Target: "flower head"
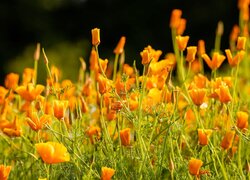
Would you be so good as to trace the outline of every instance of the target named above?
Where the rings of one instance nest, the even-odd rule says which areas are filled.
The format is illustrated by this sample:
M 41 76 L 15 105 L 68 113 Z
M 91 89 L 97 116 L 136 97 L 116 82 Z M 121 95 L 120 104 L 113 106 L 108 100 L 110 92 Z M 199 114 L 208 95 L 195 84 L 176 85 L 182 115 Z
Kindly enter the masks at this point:
M 227 131 L 221 143 L 221 147 L 226 150 L 230 149 L 232 146 L 233 140 L 235 135 L 235 131 Z
M 119 41 L 115 49 L 114 48 L 114 53 L 117 54 L 121 54 L 124 50 L 124 46 L 126 41 L 126 37 L 124 36 L 122 36 Z
M 101 180 L 111 180 L 112 176 L 115 174 L 115 170 L 111 168 L 106 167 L 102 167 L 101 172 Z
M 211 136 L 212 132 L 212 130 L 210 129 L 203 129 L 205 130 L 201 129 L 198 129 L 198 136 L 199 144 L 203 146 L 208 144 L 209 137 Z
M 127 128 L 120 131 L 120 136 L 122 144 L 122 145 L 126 146 L 130 145 L 130 128 Z
M 210 69 L 215 70 L 219 68 L 225 59 L 225 56 L 224 55 L 220 55 L 218 52 L 214 52 L 212 57 L 212 61 L 210 58 L 207 54 L 203 54 L 202 57 L 205 61 L 209 67 Z
M 99 45 L 100 43 L 100 29 L 96 28 L 95 28 L 91 30 L 92 38 L 92 45 L 95 46 Z
M 176 36 L 176 40 L 178 47 L 180 51 L 184 51 L 187 46 L 189 38 L 189 36 L 182 36 L 178 35 L 180 36 Z
M 195 46 L 190 46 L 188 47 L 187 48 L 187 53 L 186 60 L 189 62 L 191 62 L 195 60 L 195 56 L 197 51 L 197 47 Z
M 245 112 L 241 111 L 238 111 L 237 114 L 237 127 L 241 129 L 247 129 L 248 127 L 248 119 L 249 115 Z
M 5 79 L 5 87 L 9 89 L 14 89 L 18 86 L 19 76 L 20 75 L 13 73 L 11 73 L 7 75 Z
M 0 180 L 7 180 L 10 172 L 11 170 L 11 166 L 0 165 Z
M 192 160 L 190 160 L 188 165 L 189 171 L 190 174 L 196 176 L 198 176 L 200 171 L 200 169 L 203 164 L 203 162 L 201 160 L 193 158 L 190 159 Z
M 237 54 L 233 57 L 231 53 L 231 50 L 230 49 L 226 49 L 225 52 L 230 66 L 233 67 L 237 66 L 242 60 L 245 54 L 245 51 L 242 50 L 237 52 Z
M 28 83 L 27 86 L 18 86 L 15 90 L 21 97 L 27 101 L 32 101 L 36 99 L 43 91 L 46 88 L 42 85 L 39 85 L 39 84 L 35 86 L 31 83 Z
M 70 160 L 70 155 L 67 151 L 66 147 L 63 144 L 55 142 L 47 142 L 45 143 L 39 143 L 35 144 L 36 149 L 38 153 L 41 157 L 44 162 L 48 164 L 53 164 L 57 163 L 66 162 Z

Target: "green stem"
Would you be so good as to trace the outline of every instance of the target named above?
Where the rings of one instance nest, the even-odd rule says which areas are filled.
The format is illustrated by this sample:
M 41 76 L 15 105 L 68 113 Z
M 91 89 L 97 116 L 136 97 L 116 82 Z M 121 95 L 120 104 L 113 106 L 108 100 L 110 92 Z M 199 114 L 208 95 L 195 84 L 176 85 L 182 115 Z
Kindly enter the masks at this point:
M 97 56 L 99 67 L 103 76 L 106 78 L 107 78 L 103 70 L 99 56 L 98 47 L 98 45 L 96 45 L 95 47 L 94 45 L 95 51 L 96 49 Z
M 34 71 L 33 84 L 36 85 L 37 81 L 37 77 L 38 65 L 38 61 L 36 60 L 34 60 Z

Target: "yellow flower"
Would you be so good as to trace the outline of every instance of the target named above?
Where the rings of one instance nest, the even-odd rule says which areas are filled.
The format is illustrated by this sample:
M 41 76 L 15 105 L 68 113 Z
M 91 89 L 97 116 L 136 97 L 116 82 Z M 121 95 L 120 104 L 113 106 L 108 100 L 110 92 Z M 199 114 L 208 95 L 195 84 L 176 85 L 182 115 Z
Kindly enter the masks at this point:
M 198 176 L 200 171 L 200 169 L 203 164 L 203 162 L 201 160 L 193 158 L 190 159 L 192 160 L 190 160 L 188 165 L 189 171 L 190 174 L 196 176 Z
M 101 180 L 111 180 L 112 176 L 115 174 L 115 170 L 111 168 L 106 167 L 102 167 L 101 172 Z
M 0 180 L 7 180 L 11 169 L 11 166 L 0 165 Z
M 70 155 L 67 150 L 65 146 L 63 144 L 55 142 L 48 142 L 44 143 L 39 143 L 35 144 L 36 149 L 39 154 L 44 162 L 48 164 L 53 164 L 57 163 L 66 162 L 70 160 Z
M 91 30 L 92 38 L 92 45 L 96 46 L 100 44 L 100 29 L 96 28 L 95 28 Z

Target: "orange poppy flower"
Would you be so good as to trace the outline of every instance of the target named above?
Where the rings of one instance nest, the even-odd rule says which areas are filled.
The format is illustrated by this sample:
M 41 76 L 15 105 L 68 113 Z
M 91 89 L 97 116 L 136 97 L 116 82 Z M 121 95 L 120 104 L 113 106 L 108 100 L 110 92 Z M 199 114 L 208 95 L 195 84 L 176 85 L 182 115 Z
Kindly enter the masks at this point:
M 246 42 L 246 37 L 238 37 L 237 44 L 237 49 L 240 50 L 245 50 Z
M 96 28 L 95 28 L 91 30 L 92 38 L 92 45 L 96 46 L 100 44 L 100 29 Z
M 248 127 L 248 118 L 249 116 L 246 112 L 240 111 L 238 112 L 237 113 L 237 127 L 241 129 L 247 129 Z
M 27 101 L 32 101 L 36 99 L 38 95 L 40 95 L 43 91 L 46 88 L 42 85 L 39 85 L 39 84 L 35 86 L 31 83 L 28 83 L 27 86 L 18 86 L 15 90 L 21 97 Z
M 54 100 L 53 103 L 53 109 L 54 115 L 57 119 L 61 120 L 60 119 L 64 118 L 66 113 L 66 109 L 68 108 L 68 101 L 66 100 Z
M 187 23 L 186 19 L 182 18 L 181 18 L 179 22 L 179 26 L 177 28 L 176 34 L 178 35 L 182 35 L 184 32 L 186 28 L 186 23 Z
M 215 93 L 216 93 L 218 97 L 220 102 L 223 103 L 227 103 L 231 101 L 232 99 L 232 97 L 230 93 L 229 89 L 227 85 L 223 83 L 224 84 L 220 85 L 218 89 L 215 89 Z
M 64 162 L 66 162 L 70 160 L 70 155 L 67 150 L 65 146 L 63 144 L 56 142 L 47 142 L 45 143 L 39 143 L 35 144 L 36 149 L 38 153 L 41 157 L 44 162 L 48 164 L 54 164 Z
M 11 170 L 11 166 L 0 165 L 0 180 L 7 180 L 10 172 Z
M 16 116 L 14 120 L 14 121 L 8 125 L 4 128 L 3 129 L 3 133 L 9 136 L 10 137 L 17 137 L 21 136 L 22 132 L 21 126 L 18 119 L 17 118 Z
M 237 39 L 240 33 L 240 29 L 238 25 L 234 25 L 230 34 L 230 40 L 235 42 Z
M 8 92 L 8 90 L 1 86 L 0 87 L 0 104 L 4 104 L 6 96 Z
M 87 134 L 90 138 L 91 143 L 93 144 L 94 142 L 93 136 L 96 136 L 98 140 L 100 138 L 101 134 L 101 129 L 99 127 L 95 126 L 90 126 L 88 130 L 86 132 Z
M 27 85 L 29 82 L 30 84 L 34 76 L 34 69 L 30 68 L 25 68 L 23 72 L 22 78 L 23 84 L 23 85 Z
M 205 130 L 201 129 L 198 129 L 198 138 L 199 144 L 203 146 L 208 144 L 209 137 L 211 136 L 212 132 L 212 130 L 210 129 L 203 129 Z
M 120 136 L 122 145 L 126 146 L 130 145 L 130 128 L 127 128 L 120 131 Z
M 188 169 L 189 167 L 189 173 L 194 176 L 198 176 L 200 173 L 200 169 L 203 164 L 203 162 L 201 160 L 193 158 L 192 157 L 190 161 L 189 159 Z
M 195 105 L 199 106 L 204 103 L 205 96 L 206 92 L 206 89 L 202 88 L 203 89 L 198 88 L 194 88 L 190 90 L 189 89 L 189 94 L 192 100 Z
M 232 146 L 233 140 L 235 135 L 235 131 L 227 131 L 221 143 L 221 147 L 226 150 L 230 149 Z
M 144 65 L 149 64 L 152 59 L 152 55 L 149 51 L 144 49 L 141 53 L 140 53 L 142 58 L 142 62 L 140 62 Z
M 177 26 L 179 26 L 182 14 L 182 11 L 179 9 L 174 9 L 171 14 L 170 23 L 170 28 L 174 28 L 175 29 L 179 27 Z
M 36 113 L 32 113 L 32 114 L 31 118 L 27 117 L 26 119 L 28 124 L 31 128 L 32 129 L 35 131 L 41 130 L 44 126 L 44 125 L 48 123 L 49 124 L 50 124 L 52 120 L 51 121 L 51 116 L 45 114 L 43 115 L 39 118 L 37 114 Z
M 195 56 L 197 51 L 197 47 L 195 46 L 190 46 L 188 47 L 187 48 L 187 53 L 186 60 L 189 62 L 191 62 L 195 60 Z
M 224 55 L 220 55 L 218 52 L 214 52 L 213 54 L 212 61 L 210 58 L 207 54 L 203 54 L 202 57 L 205 61 L 209 67 L 210 69 L 215 70 L 219 68 L 225 59 L 225 56 Z
M 20 75 L 13 73 L 11 73 L 7 75 L 5 79 L 5 87 L 9 89 L 14 89 L 18 86 L 19 76 Z
M 115 174 L 115 170 L 111 168 L 106 167 L 102 167 L 101 172 L 101 180 L 111 180 L 112 176 Z
M 119 41 L 115 49 L 114 48 L 114 53 L 117 54 L 119 54 L 123 53 L 124 49 L 124 46 L 126 41 L 126 37 L 124 36 L 122 36 Z
M 110 83 L 109 79 L 108 79 L 104 77 L 100 74 L 97 75 L 97 80 L 99 89 L 99 93 L 102 94 L 103 94 L 109 91 L 110 89 Z
M 176 35 L 176 40 L 178 47 L 178 48 L 180 51 L 184 51 L 187 46 L 189 38 L 189 36 L 182 36 L 178 35 L 177 37 Z
M 242 60 L 245 54 L 245 51 L 242 50 L 237 52 L 237 54 L 233 57 L 231 53 L 231 50 L 227 49 L 226 48 L 225 52 L 230 66 L 233 67 L 237 66 Z

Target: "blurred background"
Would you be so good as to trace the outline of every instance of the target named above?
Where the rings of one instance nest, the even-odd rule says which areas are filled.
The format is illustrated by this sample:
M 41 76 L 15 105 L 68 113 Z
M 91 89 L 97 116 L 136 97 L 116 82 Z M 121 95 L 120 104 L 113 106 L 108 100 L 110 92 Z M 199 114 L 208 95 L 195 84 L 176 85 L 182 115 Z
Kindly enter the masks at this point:
M 238 23 L 238 16 L 237 1 L 219 0 L 199 1 L 201 0 L 103 0 L 2 0 L 0 3 L 0 20 L 1 24 L 0 33 L 0 84 L 3 84 L 3 80 L 6 74 L 10 72 L 22 73 L 24 67 L 33 67 L 33 55 L 37 41 L 40 42 L 42 47 L 44 47 L 51 65 L 53 64 L 62 69 L 64 78 L 77 79 L 78 70 L 80 65 L 79 58 L 81 55 L 88 63 L 88 59 L 91 48 L 91 29 L 97 27 L 101 29 L 101 43 L 99 47 L 99 51 L 101 58 L 107 58 L 110 60 L 114 59 L 113 51 L 119 39 L 123 34 L 127 39 L 125 48 L 126 56 L 126 62 L 130 64 L 136 59 L 139 65 L 141 60 L 139 53 L 145 47 L 150 44 L 153 48 L 162 50 L 164 55 L 168 52 L 172 52 L 171 33 L 169 27 L 169 22 L 171 11 L 175 8 L 182 9 L 183 13 L 182 17 L 187 19 L 187 26 L 184 35 L 190 35 L 189 45 L 196 45 L 199 39 L 204 39 L 206 43 L 206 48 L 208 52 L 213 48 L 216 28 L 217 24 L 220 20 L 224 22 L 224 34 L 222 38 L 222 50 L 228 47 L 229 34 L 233 25 Z M 39 82 L 45 81 L 45 67 L 43 63 L 43 57 L 41 57 L 39 63 Z

